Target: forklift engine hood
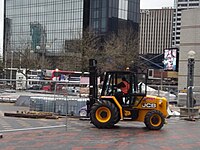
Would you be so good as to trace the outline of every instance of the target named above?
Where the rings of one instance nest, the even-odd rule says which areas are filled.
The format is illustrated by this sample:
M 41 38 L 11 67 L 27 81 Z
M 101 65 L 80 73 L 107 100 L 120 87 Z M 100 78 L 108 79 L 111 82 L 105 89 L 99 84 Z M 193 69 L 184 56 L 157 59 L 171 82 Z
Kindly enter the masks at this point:
M 148 95 L 144 97 L 140 105 L 141 108 L 148 109 L 156 109 L 162 112 L 164 116 L 169 116 L 169 114 L 167 110 L 170 109 L 167 107 L 169 107 L 167 99 L 165 97 L 161 97 Z
M 143 98 L 142 103 L 141 102 L 143 109 L 145 107 L 152 108 L 150 107 L 156 108 L 158 106 L 162 107 L 163 104 L 167 104 L 168 105 L 167 99 L 165 97 L 161 97 L 148 95 Z

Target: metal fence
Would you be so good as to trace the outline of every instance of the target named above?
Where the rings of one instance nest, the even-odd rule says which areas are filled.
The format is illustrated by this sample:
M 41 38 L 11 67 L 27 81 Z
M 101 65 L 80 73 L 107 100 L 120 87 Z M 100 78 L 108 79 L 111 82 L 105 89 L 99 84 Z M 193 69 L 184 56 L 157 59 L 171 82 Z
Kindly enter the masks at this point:
M 17 90 L 13 85 L 18 80 L 10 80 L 0 79 L 0 102 L 15 102 L 16 105 L 30 107 L 30 110 L 43 111 L 52 112 L 57 113 L 63 115 L 69 114 L 78 115 L 79 111 L 82 107 L 86 105 L 86 101 L 88 100 L 89 89 L 88 85 L 82 85 L 78 83 L 55 82 L 49 81 L 44 81 L 40 80 L 36 82 L 37 81 L 29 81 L 28 88 L 25 90 Z M 185 106 L 187 98 L 187 92 L 179 92 L 177 86 L 167 85 L 148 85 L 147 94 L 152 95 L 166 97 L 169 102 L 177 103 L 180 106 Z M 200 105 L 200 86 L 193 86 L 193 93 L 194 97 L 196 100 L 196 105 Z M 33 83 L 38 83 L 36 84 L 30 84 Z
M 56 82 L 38 81 L 37 84 L 28 84 L 29 86 L 30 87 L 25 90 L 16 90 L 12 84 L 10 83 L 14 83 L 17 81 L 15 80 L 6 80 L 2 79 L 1 81 L 0 79 L 0 102 L 13 102 L 18 106 L 23 106 L 30 107 L 30 111 L 36 111 L 51 112 L 62 115 L 79 115 L 79 110 L 86 105 L 86 101 L 88 100 L 89 88 L 87 85 L 82 85 L 78 83 Z
M 57 99 L 59 98 L 53 99 L 55 98 L 39 97 L 31 97 L 30 104 L 30 110 L 34 111 L 38 111 L 51 112 L 61 115 L 74 115 L 78 116 L 79 114 L 80 109 L 86 105 L 87 98 L 75 98 L 71 97 L 61 98 Z

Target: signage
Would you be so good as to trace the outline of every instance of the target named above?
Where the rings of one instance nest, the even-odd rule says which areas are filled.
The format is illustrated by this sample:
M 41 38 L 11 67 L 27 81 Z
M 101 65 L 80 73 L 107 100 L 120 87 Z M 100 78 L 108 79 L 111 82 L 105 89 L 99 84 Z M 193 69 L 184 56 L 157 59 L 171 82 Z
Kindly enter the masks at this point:
M 170 49 L 165 49 L 164 52 L 164 62 L 163 60 L 164 66 L 164 70 L 167 71 L 177 71 L 178 69 L 178 49 L 176 48 L 168 48 Z

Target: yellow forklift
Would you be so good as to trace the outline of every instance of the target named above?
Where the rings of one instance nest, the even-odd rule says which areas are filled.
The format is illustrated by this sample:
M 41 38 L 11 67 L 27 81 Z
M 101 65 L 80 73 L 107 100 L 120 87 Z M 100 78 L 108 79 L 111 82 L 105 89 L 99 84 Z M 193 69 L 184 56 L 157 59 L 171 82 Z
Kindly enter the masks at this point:
M 160 97 L 147 95 L 147 79 L 146 74 L 137 74 L 133 72 L 129 71 L 111 71 L 105 72 L 104 80 L 103 81 L 102 90 L 100 96 L 98 96 L 97 88 L 97 63 L 95 59 L 91 59 L 89 64 L 90 68 L 90 100 L 87 104 L 87 114 L 90 119 L 92 124 L 98 128 L 111 128 L 121 120 L 126 120 L 144 122 L 147 128 L 151 130 L 158 130 L 162 128 L 168 115 L 167 111 L 168 105 L 167 99 L 163 97 Z M 121 81 L 123 77 L 127 79 L 130 87 L 129 88 L 128 93 L 124 94 L 120 97 L 116 96 L 119 91 L 116 87 Z

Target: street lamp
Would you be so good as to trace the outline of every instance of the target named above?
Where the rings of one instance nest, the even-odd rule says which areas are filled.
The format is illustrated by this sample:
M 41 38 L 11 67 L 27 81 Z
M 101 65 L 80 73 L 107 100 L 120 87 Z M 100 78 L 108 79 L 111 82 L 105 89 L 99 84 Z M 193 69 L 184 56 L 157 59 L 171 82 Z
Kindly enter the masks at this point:
M 193 51 L 189 51 L 188 54 L 188 68 L 187 83 L 187 101 L 186 106 L 189 108 L 193 108 L 194 106 L 193 95 L 193 91 L 194 75 L 194 70 L 195 58 L 195 54 L 197 54 Z
M 44 60 L 46 52 L 46 46 L 45 49 L 42 49 L 42 63 L 41 67 L 43 70 L 44 64 Z M 37 51 L 38 50 L 41 50 L 42 47 L 40 46 L 36 46 Z

